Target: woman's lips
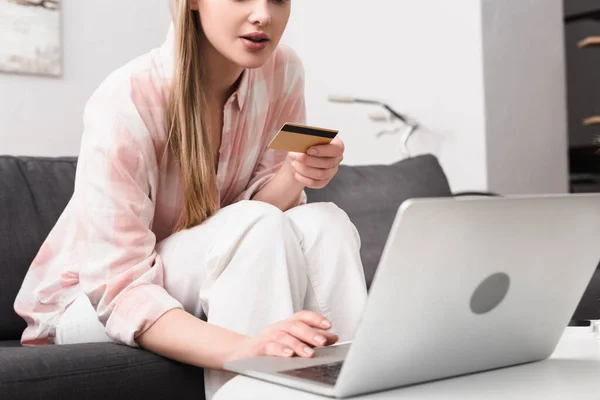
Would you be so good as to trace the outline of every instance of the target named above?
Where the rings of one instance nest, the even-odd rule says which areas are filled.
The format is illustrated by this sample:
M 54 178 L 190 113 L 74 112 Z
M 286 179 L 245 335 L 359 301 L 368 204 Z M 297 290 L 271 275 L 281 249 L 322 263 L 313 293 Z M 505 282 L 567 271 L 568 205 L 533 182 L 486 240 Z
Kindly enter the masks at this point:
M 261 37 L 252 35 L 248 35 L 241 37 L 242 42 L 247 49 L 253 51 L 259 51 L 264 49 L 269 45 L 269 40 L 265 35 Z

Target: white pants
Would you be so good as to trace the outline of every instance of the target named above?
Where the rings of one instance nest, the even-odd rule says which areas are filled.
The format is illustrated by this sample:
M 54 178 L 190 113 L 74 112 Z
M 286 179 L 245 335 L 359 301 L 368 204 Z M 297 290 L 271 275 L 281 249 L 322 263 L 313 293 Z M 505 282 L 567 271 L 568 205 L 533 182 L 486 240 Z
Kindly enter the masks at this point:
M 196 227 L 176 233 L 157 244 L 157 250 L 163 260 L 165 271 L 165 288 L 190 313 L 211 323 L 251 337 L 269 325 L 286 318 L 301 310 L 306 309 L 322 314 L 332 322 L 332 331 L 340 336 L 340 342 L 352 339 L 367 299 L 367 290 L 359 253 L 360 243 L 358 232 L 345 213 L 332 203 L 315 203 L 296 207 L 284 213 L 277 208 L 266 203 L 254 201 L 243 201 L 221 209 L 213 216 Z M 56 344 L 110 341 L 86 296 L 81 295 L 66 311 L 57 326 Z M 235 375 L 227 372 L 205 369 L 206 398 L 210 400 L 220 387 Z

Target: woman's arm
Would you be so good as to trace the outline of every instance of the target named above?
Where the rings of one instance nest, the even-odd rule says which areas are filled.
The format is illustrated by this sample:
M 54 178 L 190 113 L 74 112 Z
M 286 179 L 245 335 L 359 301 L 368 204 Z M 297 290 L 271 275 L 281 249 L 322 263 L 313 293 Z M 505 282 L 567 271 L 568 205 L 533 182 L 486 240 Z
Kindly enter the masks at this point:
M 291 164 L 293 156 L 289 155 L 284 162 L 282 166 L 272 179 L 259 191 L 254 195 L 252 199 L 269 203 L 285 211 L 297 205 L 305 187 L 302 183 L 298 182 L 294 177 L 295 171 Z
M 234 353 L 241 347 L 248 338 L 229 330 L 208 323 L 180 309 L 173 309 L 162 316 L 146 331 L 136 339 L 139 346 L 162 356 L 187 364 L 214 369 L 222 369 L 224 363 L 232 358 Z
M 298 197 L 305 187 L 316 189 L 324 188 L 337 173 L 342 160 L 345 146 L 341 139 L 336 137 L 328 144 L 315 146 L 308 150 L 309 154 L 297 154 L 289 155 L 282 167 L 268 184 L 254 196 L 254 199 L 268 202 L 278 207 L 284 211 L 298 204 Z
M 168 358 L 184 363 L 200 367 L 221 370 L 226 362 L 236 360 L 262 356 L 291 357 L 295 355 L 306 358 L 314 357 L 313 348 L 327 346 L 338 342 L 338 336 L 328 331 L 332 324 L 321 315 L 308 311 L 301 311 L 284 320 L 273 323 L 251 338 L 205 322 L 180 309 L 175 309 L 166 313 L 153 324 L 150 328 L 137 338 L 137 342 L 141 347 Z M 319 335 L 323 341 L 318 341 Z

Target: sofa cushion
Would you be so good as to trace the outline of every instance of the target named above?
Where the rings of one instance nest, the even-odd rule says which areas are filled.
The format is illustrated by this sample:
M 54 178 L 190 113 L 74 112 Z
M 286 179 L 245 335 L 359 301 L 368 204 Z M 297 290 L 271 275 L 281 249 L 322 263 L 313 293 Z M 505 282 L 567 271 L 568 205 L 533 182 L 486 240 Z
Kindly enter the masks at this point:
M 390 165 L 351 166 L 341 165 L 338 173 L 326 187 L 321 189 L 306 189 L 308 202 L 332 202 L 345 211 L 357 228 L 361 238 L 361 257 L 368 286 L 370 287 L 390 229 L 399 206 L 407 199 L 422 197 L 441 197 L 452 196 L 447 178 L 435 156 L 426 154 L 399 161 Z
M 26 272 L 42 243 L 54 225 L 72 195 L 76 168 L 76 157 L 56 158 L 0 156 L 0 247 L 0 340 L 18 339 L 25 327 L 24 321 L 14 313 L 13 303 Z M 307 189 L 308 202 L 329 201 L 334 202 L 348 213 L 361 235 L 361 255 L 368 284 L 370 285 L 398 206 L 407 198 L 443 196 L 451 195 L 446 177 L 436 158 L 431 155 L 423 155 L 387 165 L 353 166 L 342 165 L 339 172 L 328 186 L 319 190 Z
M 73 192 L 75 171 L 75 158 L 44 158 L 0 156 L 0 326 L 0 340 L 18 339 L 25 327 L 25 323 L 13 310 L 14 300 L 29 266 L 41 245 L 65 207 Z
M 20 347 L 17 342 L 0 342 L 0 398 L 15 400 L 24 399 L 30 400 L 54 398 L 55 394 L 60 394 L 60 399 L 97 399 L 101 400 L 136 399 L 164 399 L 174 397 L 197 399 L 204 399 L 204 383 L 203 370 L 168 360 L 144 350 L 132 348 L 111 343 L 100 343 L 54 346 L 28 347 Z

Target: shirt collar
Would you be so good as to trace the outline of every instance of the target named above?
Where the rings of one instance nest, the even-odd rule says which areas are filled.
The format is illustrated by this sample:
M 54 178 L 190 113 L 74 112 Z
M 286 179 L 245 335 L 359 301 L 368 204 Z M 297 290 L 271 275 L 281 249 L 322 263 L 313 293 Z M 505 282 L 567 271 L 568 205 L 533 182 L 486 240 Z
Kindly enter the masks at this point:
M 249 88 L 250 82 L 250 76 L 252 71 L 249 69 L 244 69 L 238 88 L 234 94 L 237 98 L 239 110 L 243 108 L 245 102 L 248 95 Z
M 174 73 L 175 53 L 175 32 L 173 23 L 171 22 L 166 39 L 160 49 L 160 55 L 165 77 L 170 82 Z M 248 95 L 250 83 L 251 71 L 250 69 L 245 69 L 242 74 L 241 80 L 236 91 L 231 95 L 236 98 L 239 109 L 242 109 Z

